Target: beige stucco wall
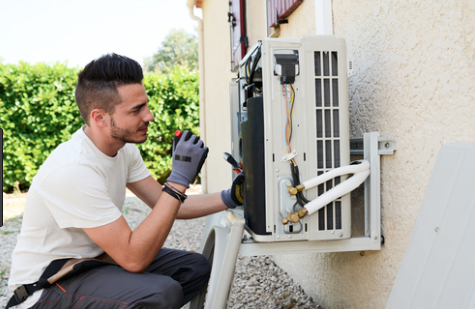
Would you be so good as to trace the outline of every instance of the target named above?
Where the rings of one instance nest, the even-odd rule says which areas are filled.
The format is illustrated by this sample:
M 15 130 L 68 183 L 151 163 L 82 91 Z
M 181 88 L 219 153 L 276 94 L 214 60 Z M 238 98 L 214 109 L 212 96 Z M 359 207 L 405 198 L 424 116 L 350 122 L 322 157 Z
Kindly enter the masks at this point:
M 230 186 L 231 182 L 231 170 L 230 165 L 223 160 L 222 153 L 231 151 L 230 136 L 229 83 L 235 74 L 231 73 L 229 33 L 230 29 L 227 20 L 228 2 L 219 0 L 206 0 L 202 2 L 203 20 L 204 52 L 204 73 L 205 109 L 204 115 L 206 130 L 205 135 L 206 143 L 210 150 L 205 168 L 207 173 L 207 189 L 208 193 L 217 192 Z
M 293 37 L 298 38 L 304 35 L 311 35 L 316 33 L 315 10 L 315 2 L 312 0 L 306 0 L 293 12 L 287 19 L 289 24 L 280 24 L 280 33 L 277 37 L 286 38 L 291 38 Z
M 378 131 L 385 136 L 396 136 L 398 143 L 398 149 L 395 155 L 382 158 L 381 198 L 382 202 L 382 231 L 387 241 L 381 251 L 367 252 L 362 256 L 359 252 L 274 256 L 275 262 L 289 272 L 317 302 L 327 309 L 346 308 L 358 309 L 385 308 L 401 262 L 439 150 L 442 145 L 449 142 L 475 142 L 475 0 L 447 1 L 395 1 L 333 0 L 334 34 L 346 38 L 348 51 L 354 57 L 355 71 L 349 82 L 351 137 L 361 137 L 364 132 Z
M 231 166 L 223 160 L 222 153 L 231 151 L 230 128 L 229 83 L 237 74 L 231 72 L 230 45 L 230 26 L 227 20 L 227 13 L 229 9 L 228 1 L 216 0 L 205 0 L 202 2 L 203 22 L 204 48 L 205 53 L 204 62 L 205 119 L 206 130 L 205 135 L 206 142 L 210 150 L 205 168 L 207 173 L 207 192 L 211 193 L 226 189 L 231 185 L 232 175 Z M 248 29 L 247 34 L 250 47 L 256 40 L 266 38 L 265 1 L 246 1 L 246 14 L 248 21 L 247 25 Z
M 266 8 L 266 1 L 247 0 L 245 3 L 246 17 L 246 34 L 248 38 L 250 48 L 257 40 L 261 40 L 265 38 L 267 34 L 267 25 L 265 12 Z

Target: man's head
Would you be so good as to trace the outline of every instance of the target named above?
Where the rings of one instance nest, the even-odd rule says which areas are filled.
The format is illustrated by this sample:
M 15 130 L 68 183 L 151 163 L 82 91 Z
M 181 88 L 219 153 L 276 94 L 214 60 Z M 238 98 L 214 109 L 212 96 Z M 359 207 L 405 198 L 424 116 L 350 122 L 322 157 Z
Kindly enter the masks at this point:
M 88 64 L 78 75 L 78 84 L 76 88 L 76 100 L 82 117 L 89 128 L 94 127 L 99 128 L 114 140 L 125 143 L 143 143 L 147 138 L 147 130 L 149 122 L 154 118 L 148 107 L 148 97 L 142 84 L 143 74 L 141 67 L 137 62 L 129 58 L 115 54 L 108 54 L 97 59 Z
M 122 101 L 117 88 L 124 85 L 138 84 L 142 83 L 143 76 L 142 67 L 134 60 L 114 53 L 105 55 L 89 63 L 78 75 L 78 82 L 75 93 L 76 101 L 82 117 L 86 124 L 89 125 L 90 118 L 90 114 L 93 109 L 98 109 L 102 110 L 110 115 L 114 115 L 115 107 Z

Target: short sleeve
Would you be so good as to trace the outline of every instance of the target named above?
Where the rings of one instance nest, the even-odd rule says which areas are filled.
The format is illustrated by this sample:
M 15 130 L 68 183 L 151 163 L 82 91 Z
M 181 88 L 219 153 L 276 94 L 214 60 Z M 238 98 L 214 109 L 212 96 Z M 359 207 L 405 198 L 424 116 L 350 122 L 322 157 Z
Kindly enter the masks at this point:
M 142 159 L 139 149 L 133 144 L 128 144 L 128 157 L 130 158 L 129 165 L 129 171 L 127 181 L 127 183 L 131 183 L 139 181 L 144 179 L 151 175 Z
M 115 221 L 120 218 L 122 214 L 116 205 L 112 201 L 105 183 L 100 174 L 90 167 L 72 163 L 59 168 L 48 176 L 38 187 L 38 192 L 60 228 L 92 228 L 102 226 Z

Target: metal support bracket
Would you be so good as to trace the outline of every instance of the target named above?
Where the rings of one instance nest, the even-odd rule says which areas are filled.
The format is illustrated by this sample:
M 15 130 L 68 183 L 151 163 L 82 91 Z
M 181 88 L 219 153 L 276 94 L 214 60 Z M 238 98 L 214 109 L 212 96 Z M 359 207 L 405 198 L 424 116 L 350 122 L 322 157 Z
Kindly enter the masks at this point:
M 395 138 L 391 136 L 386 137 L 378 137 L 378 151 L 379 155 L 393 155 L 395 150 L 397 149 L 397 142 Z M 364 138 L 355 138 L 350 140 L 350 155 L 364 155 Z

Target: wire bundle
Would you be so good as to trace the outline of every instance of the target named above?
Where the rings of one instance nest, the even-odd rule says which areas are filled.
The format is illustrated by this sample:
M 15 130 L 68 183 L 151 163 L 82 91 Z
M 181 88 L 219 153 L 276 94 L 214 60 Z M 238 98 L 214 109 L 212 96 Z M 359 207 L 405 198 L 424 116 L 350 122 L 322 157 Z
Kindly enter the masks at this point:
M 256 55 L 254 59 L 254 61 L 252 57 L 248 57 L 248 58 L 245 64 L 245 74 L 246 84 L 251 87 L 252 87 L 252 91 L 258 95 L 262 95 L 262 90 L 256 86 L 253 80 L 254 78 L 254 74 L 258 63 L 261 57 L 261 52 L 260 48 L 259 48 Z M 252 63 L 252 69 L 251 66 L 251 61 Z
M 295 97 L 295 92 L 291 84 L 283 84 L 283 91 L 286 101 L 286 122 L 285 131 L 286 149 L 288 154 L 292 153 L 291 145 L 290 140 L 291 142 L 292 132 L 292 122 L 293 112 Z M 292 157 L 291 161 L 295 167 L 297 165 L 296 161 Z M 288 91 L 287 88 L 290 88 L 290 101 L 289 98 Z
M 285 131 L 286 149 L 289 155 L 292 151 L 291 147 L 292 129 L 292 123 L 293 113 L 295 98 L 295 91 L 291 84 L 283 84 L 283 93 L 285 97 L 286 101 L 286 122 Z M 300 180 L 299 171 L 297 163 L 292 157 L 290 165 L 293 181 L 295 187 L 300 184 Z M 298 201 L 294 205 L 293 209 L 295 212 L 295 206 L 298 204 L 302 206 L 310 202 L 305 197 L 302 192 L 298 192 L 296 196 Z M 289 96 L 289 91 L 290 93 L 290 99 Z

